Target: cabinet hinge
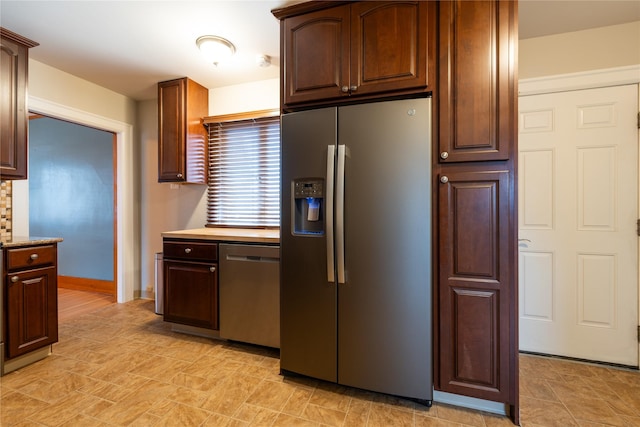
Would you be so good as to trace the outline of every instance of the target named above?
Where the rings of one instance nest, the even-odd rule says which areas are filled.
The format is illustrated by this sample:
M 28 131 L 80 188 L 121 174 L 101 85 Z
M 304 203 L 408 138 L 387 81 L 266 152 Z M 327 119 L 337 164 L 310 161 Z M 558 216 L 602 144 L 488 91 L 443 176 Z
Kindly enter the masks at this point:
M 637 339 L 638 337 L 638 341 L 640 344 L 640 324 L 638 327 L 638 335 Z
M 637 124 L 639 130 L 640 128 L 640 112 L 638 112 L 637 119 Z
M 640 219 L 638 219 L 637 222 L 637 235 L 640 236 Z

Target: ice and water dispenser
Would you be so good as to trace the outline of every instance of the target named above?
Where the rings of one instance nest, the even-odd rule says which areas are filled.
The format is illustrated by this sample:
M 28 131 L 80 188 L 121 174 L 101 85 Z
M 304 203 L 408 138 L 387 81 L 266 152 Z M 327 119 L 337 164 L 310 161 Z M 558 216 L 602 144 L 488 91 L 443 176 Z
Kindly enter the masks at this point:
M 293 230 L 294 234 L 301 235 L 319 236 L 324 235 L 324 211 L 325 207 L 324 192 L 324 180 L 315 178 L 307 178 L 303 179 L 298 179 L 293 181 L 293 194 L 295 211 L 293 217 Z

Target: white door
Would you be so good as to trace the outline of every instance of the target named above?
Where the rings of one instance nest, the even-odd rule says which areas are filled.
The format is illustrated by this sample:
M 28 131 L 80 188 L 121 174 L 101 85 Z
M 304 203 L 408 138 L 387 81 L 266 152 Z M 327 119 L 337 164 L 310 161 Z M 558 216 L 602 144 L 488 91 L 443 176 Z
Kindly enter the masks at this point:
M 638 238 L 637 231 L 638 209 L 638 85 L 621 86 L 519 97 L 519 282 L 520 350 L 634 366 L 638 366 Z

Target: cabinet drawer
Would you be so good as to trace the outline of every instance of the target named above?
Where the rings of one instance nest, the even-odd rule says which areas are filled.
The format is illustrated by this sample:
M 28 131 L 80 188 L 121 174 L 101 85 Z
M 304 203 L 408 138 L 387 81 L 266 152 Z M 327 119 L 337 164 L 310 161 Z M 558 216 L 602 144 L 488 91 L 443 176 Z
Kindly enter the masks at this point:
M 215 243 L 196 241 L 164 241 L 163 246 L 163 254 L 164 258 L 180 259 L 196 261 L 213 261 L 217 260 L 217 253 L 218 245 Z
M 8 270 L 24 269 L 29 269 L 34 267 L 54 264 L 56 260 L 56 251 L 54 246 L 50 245 L 45 245 L 43 246 L 37 246 L 22 248 L 9 249 L 6 251 L 7 267 Z

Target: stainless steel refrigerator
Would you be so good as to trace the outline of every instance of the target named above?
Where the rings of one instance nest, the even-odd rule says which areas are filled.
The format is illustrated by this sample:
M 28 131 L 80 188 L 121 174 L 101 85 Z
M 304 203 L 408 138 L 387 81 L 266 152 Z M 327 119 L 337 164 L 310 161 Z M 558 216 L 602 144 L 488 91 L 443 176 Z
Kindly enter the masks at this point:
M 282 156 L 281 270 L 281 370 L 363 389 L 430 402 L 432 398 L 431 211 L 431 99 L 419 98 L 311 110 L 284 114 L 281 120 Z

